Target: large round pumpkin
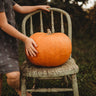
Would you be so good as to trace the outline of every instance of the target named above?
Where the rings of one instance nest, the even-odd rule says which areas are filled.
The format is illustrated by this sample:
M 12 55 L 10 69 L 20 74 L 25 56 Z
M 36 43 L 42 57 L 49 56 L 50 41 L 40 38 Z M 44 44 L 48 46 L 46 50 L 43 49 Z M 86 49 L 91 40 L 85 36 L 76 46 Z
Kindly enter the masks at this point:
M 72 48 L 71 41 L 68 36 L 63 33 L 53 33 L 51 34 L 42 32 L 38 32 L 29 37 L 31 38 L 35 41 L 38 47 L 36 48 L 38 52 L 37 56 L 35 57 L 27 56 L 31 63 L 36 65 L 43 66 L 51 67 L 52 66 L 58 66 L 64 64 L 69 58 L 71 54 Z

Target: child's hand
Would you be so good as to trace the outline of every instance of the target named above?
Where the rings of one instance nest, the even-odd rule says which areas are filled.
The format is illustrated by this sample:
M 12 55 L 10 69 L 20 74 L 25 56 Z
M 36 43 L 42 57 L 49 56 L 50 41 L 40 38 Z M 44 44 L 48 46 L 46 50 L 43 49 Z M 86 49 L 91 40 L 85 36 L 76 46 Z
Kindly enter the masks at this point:
M 26 53 L 28 57 L 29 55 L 33 57 L 34 55 L 35 57 L 37 53 L 38 53 L 36 49 L 34 48 L 37 47 L 37 46 L 34 40 L 30 38 L 27 38 L 25 41 L 25 43 Z
M 38 5 L 39 9 L 44 10 L 49 12 L 51 10 L 47 9 L 51 7 L 47 5 L 39 5 L 39 7 Z

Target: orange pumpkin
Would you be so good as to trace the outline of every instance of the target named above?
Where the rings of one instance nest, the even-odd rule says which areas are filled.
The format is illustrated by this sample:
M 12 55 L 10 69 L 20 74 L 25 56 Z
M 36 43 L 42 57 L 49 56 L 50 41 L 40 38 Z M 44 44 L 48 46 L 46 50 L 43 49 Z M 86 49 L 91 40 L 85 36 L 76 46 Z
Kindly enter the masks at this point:
M 35 57 L 27 56 L 30 61 L 33 64 L 41 66 L 45 66 L 49 67 L 54 66 L 58 66 L 64 64 L 69 58 L 71 54 L 72 48 L 71 41 L 68 36 L 63 33 L 53 33 L 51 34 L 42 32 L 38 32 L 34 34 L 29 37 L 32 38 L 36 43 L 38 47 L 36 48 L 38 52 L 37 56 Z

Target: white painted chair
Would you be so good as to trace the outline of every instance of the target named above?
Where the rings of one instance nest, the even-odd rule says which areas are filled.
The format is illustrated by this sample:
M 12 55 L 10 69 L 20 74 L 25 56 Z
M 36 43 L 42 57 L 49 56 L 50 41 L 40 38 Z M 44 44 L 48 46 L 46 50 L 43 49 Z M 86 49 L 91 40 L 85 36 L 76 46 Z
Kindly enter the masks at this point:
M 37 67 L 33 65 L 34 66 L 29 67 L 28 65 L 29 65 L 27 59 L 24 63 L 22 67 L 22 72 L 23 70 L 22 75 L 21 81 L 22 85 L 21 83 L 22 96 L 26 96 L 26 92 L 62 92 L 73 91 L 74 96 L 79 96 L 78 87 L 76 73 L 78 73 L 79 69 L 75 61 L 72 57 L 72 54 L 68 61 L 64 64 L 60 66 L 56 67 L 49 68 L 45 67 Z M 26 86 L 26 77 L 34 78 L 34 80 L 39 79 L 44 79 L 42 80 L 50 79 L 48 80 L 53 79 L 61 79 L 70 75 L 72 79 L 72 88 L 41 88 L 37 89 L 33 87 L 32 89 L 27 89 Z M 54 25 L 54 11 L 57 11 L 55 12 L 60 13 L 61 19 L 61 32 L 64 33 L 64 28 L 63 15 L 67 17 L 66 18 L 68 23 L 68 35 L 72 42 L 72 29 L 71 20 L 69 14 L 65 11 L 61 9 L 55 8 L 50 8 L 51 22 L 52 30 L 50 30 L 54 33 L 55 32 Z M 42 10 L 38 10 L 38 11 L 31 13 L 24 17 L 26 18 L 23 19 L 22 26 L 22 31 L 26 36 L 26 23 L 29 19 L 30 23 L 29 22 L 30 27 L 30 35 L 33 34 L 34 30 L 33 32 L 32 16 L 36 14 L 36 13 L 40 13 L 40 24 L 41 32 L 44 32 L 43 23 L 43 18 L 42 14 L 43 14 Z

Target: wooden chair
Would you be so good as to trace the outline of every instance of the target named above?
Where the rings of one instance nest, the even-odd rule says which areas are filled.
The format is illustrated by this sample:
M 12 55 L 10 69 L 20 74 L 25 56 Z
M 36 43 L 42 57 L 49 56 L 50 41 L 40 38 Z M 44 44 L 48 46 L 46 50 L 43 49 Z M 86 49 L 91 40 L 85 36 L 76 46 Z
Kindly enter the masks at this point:
M 79 69 L 75 61 L 72 57 L 72 55 L 71 55 L 68 61 L 64 64 L 60 66 L 56 67 L 49 68 L 43 67 L 37 67 L 33 65 L 30 67 L 28 67 L 28 63 L 29 63 L 28 61 L 24 61 L 24 63 L 22 69 L 23 72 L 22 73 L 21 81 L 22 85 L 21 83 L 22 96 L 26 96 L 26 92 L 62 92 L 73 91 L 74 96 L 79 96 L 78 87 L 76 73 L 78 73 Z M 37 88 L 27 89 L 26 86 L 26 77 L 30 77 L 35 79 L 33 80 L 40 79 L 50 79 L 48 80 L 53 79 L 60 79 L 65 76 L 66 77 L 70 75 L 71 76 L 72 82 L 72 88 L 43 88 L 35 89 Z M 51 22 L 51 28 L 53 33 L 55 32 L 54 25 L 54 11 L 58 12 L 59 14 L 60 12 L 61 20 L 61 32 L 64 33 L 64 28 L 63 15 L 66 16 L 68 27 L 68 35 L 72 42 L 72 29 L 71 20 L 69 14 L 65 11 L 61 9 L 55 8 L 50 8 Z M 22 31 L 26 36 L 26 23 L 28 20 L 29 18 L 30 24 L 29 22 L 30 28 L 30 34 L 33 34 L 33 27 L 32 20 L 32 16 L 36 14 L 36 13 L 40 13 L 40 24 L 41 32 L 44 32 L 43 23 L 43 19 L 42 10 L 38 10 L 38 11 L 31 13 L 24 17 L 26 18 L 23 19 L 22 26 Z

